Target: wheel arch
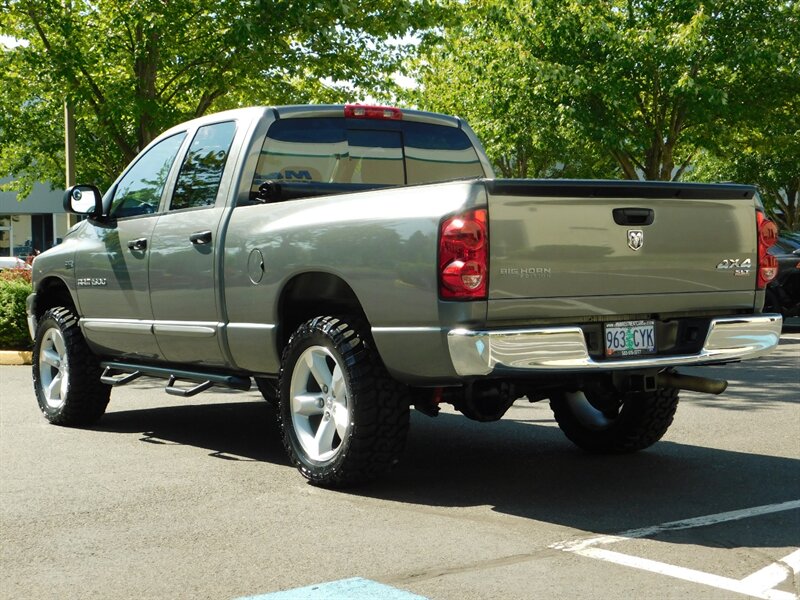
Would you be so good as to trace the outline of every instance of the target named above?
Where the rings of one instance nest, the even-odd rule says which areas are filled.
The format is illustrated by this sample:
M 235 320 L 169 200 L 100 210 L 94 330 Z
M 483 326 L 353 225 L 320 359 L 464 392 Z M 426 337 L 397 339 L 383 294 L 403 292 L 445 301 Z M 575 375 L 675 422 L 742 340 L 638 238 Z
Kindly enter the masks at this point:
M 54 276 L 49 276 L 42 280 L 37 286 L 35 291 L 36 295 L 35 303 L 33 308 L 36 321 L 38 322 L 46 311 L 57 306 L 63 306 L 70 309 L 77 314 L 77 305 L 67 285 L 61 278 Z
M 281 355 L 293 332 L 309 319 L 323 315 L 353 316 L 368 323 L 366 314 L 359 299 L 349 284 L 337 275 L 325 272 L 306 272 L 293 276 L 283 287 L 277 304 L 277 332 L 276 339 L 278 356 Z

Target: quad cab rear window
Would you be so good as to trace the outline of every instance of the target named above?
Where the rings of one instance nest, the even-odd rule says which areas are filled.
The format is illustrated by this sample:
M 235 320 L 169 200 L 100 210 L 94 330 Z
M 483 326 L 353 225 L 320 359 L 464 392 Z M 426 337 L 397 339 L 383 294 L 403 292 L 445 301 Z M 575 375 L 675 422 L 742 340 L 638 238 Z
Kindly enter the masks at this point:
M 277 120 L 270 128 L 261 152 L 252 186 L 254 193 L 264 181 L 388 185 L 399 186 L 484 176 L 480 160 L 467 135 L 459 128 L 407 121 L 388 121 L 325 117 L 321 118 L 289 118 Z

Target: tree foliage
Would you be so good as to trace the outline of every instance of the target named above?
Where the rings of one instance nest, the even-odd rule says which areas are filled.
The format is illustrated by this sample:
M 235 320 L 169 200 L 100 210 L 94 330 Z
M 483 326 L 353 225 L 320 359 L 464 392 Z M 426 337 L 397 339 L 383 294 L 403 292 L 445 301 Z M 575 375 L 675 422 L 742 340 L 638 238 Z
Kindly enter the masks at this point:
M 24 192 L 34 180 L 63 181 L 63 103 L 66 98 L 74 107 L 77 121 L 78 179 L 104 185 L 161 131 L 179 122 L 213 111 L 248 104 L 271 104 L 338 101 L 357 98 L 361 91 L 384 87 L 406 48 L 389 40 L 405 35 L 414 24 L 427 22 L 431 9 L 427 2 L 387 0 L 0 0 L 0 33 L 26 43 L 0 52 L 0 70 L 3 74 L 0 89 L 0 171 L 18 175 L 13 185 Z
M 718 146 L 714 152 L 705 152 L 698 161 L 697 170 L 692 174 L 698 179 L 711 181 L 718 180 L 731 180 L 756 184 L 759 188 L 766 208 L 782 231 L 800 231 L 800 89 L 796 100 L 783 110 L 770 113 L 768 122 L 758 127 L 750 126 L 730 131 L 725 141 Z
M 797 55 L 798 22 L 795 2 L 777 0 L 481 0 L 451 0 L 449 9 L 456 16 L 443 27 L 441 38 L 426 44 L 419 70 L 424 88 L 420 93 L 429 108 L 460 106 L 478 129 L 489 132 L 487 139 L 498 162 L 511 152 L 518 162 L 533 148 L 546 151 L 550 165 L 558 158 L 567 164 L 576 156 L 602 176 L 609 172 L 605 163 L 584 160 L 599 153 L 612 157 L 625 177 L 664 180 L 681 178 L 697 158 L 701 149 L 718 147 L 722 133 L 753 122 L 784 105 L 791 89 L 783 83 L 775 90 L 776 68 L 786 60 L 785 50 Z M 780 44 L 768 42 L 783 34 L 794 43 Z M 445 94 L 448 78 L 454 82 L 452 94 Z M 786 79 L 799 77 L 795 61 L 794 73 L 786 73 Z
M 532 78 L 524 40 L 511 32 L 498 36 L 508 22 L 503 6 L 496 2 L 474 2 L 446 2 L 448 19 L 443 28 L 425 36 L 411 69 L 421 86 L 405 94 L 407 100 L 419 108 L 463 116 L 476 131 L 496 169 L 503 177 L 574 177 L 598 175 L 612 176 L 616 168 L 607 157 L 579 139 L 572 123 L 560 121 L 557 105 Z
M 781 18 L 770 21 L 771 33 L 758 41 L 768 47 L 776 57 L 775 63 L 763 74 L 755 91 L 756 103 L 761 104 L 758 96 L 770 96 L 770 110 L 754 111 L 737 127 L 727 128 L 720 133 L 716 143 L 699 158 L 693 177 L 706 180 L 732 180 L 756 184 L 761 191 L 766 207 L 783 231 L 800 231 L 800 6 L 793 3 L 783 3 L 780 10 Z
M 31 270 L 11 268 L 0 271 L 0 349 L 6 350 L 11 349 L 27 350 L 32 345 L 27 325 L 26 308 L 26 299 L 32 291 L 31 276 Z

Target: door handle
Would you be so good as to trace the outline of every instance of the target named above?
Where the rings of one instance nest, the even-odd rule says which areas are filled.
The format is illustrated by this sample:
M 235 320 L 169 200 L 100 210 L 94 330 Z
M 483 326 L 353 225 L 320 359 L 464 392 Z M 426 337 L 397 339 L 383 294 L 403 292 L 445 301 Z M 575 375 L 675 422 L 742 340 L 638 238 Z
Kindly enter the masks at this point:
M 615 223 L 619 225 L 636 226 L 644 226 L 651 225 L 654 221 L 654 211 L 646 208 L 615 208 L 612 212 Z
M 208 230 L 207 231 L 197 232 L 191 234 L 189 238 L 192 243 L 196 245 L 204 245 L 210 243 L 212 239 L 212 232 Z
M 129 249 L 136 251 L 141 251 L 147 248 L 147 238 L 141 238 L 137 239 L 128 241 L 127 245 Z

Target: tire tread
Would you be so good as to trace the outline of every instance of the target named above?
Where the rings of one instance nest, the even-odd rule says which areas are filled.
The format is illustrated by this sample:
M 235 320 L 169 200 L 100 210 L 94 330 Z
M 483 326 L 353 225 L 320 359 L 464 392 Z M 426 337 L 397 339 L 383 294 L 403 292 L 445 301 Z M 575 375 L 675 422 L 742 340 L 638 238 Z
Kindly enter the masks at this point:
M 335 488 L 346 487 L 376 479 L 391 469 L 399 460 L 404 448 L 409 426 L 409 400 L 407 388 L 393 380 L 386 370 L 370 341 L 362 332 L 368 329 L 356 321 L 352 324 L 334 316 L 320 316 L 304 323 L 291 337 L 283 354 L 280 389 L 282 393 L 288 382 L 283 380 L 292 376 L 286 368 L 289 356 L 295 347 L 316 334 L 323 334 L 339 352 L 349 371 L 350 392 L 355 399 L 353 420 L 354 424 L 345 456 L 326 467 L 316 468 L 305 463 L 298 454 L 290 435 L 291 419 L 288 406 L 282 406 L 278 418 L 285 448 L 293 463 L 308 480 L 317 485 Z
M 100 382 L 101 370 L 99 361 L 89 348 L 78 325 L 78 318 L 70 308 L 60 306 L 49 309 L 41 318 L 33 353 L 33 378 L 34 388 L 40 408 L 44 416 L 53 424 L 72 427 L 84 427 L 96 423 L 104 413 L 109 402 L 111 387 Z M 54 321 L 61 331 L 67 350 L 69 365 L 69 390 L 62 406 L 55 410 L 48 407 L 41 390 L 41 383 L 38 363 L 43 327 L 48 320 Z
M 626 402 L 618 421 L 606 430 L 592 430 L 582 425 L 572 412 L 563 394 L 554 395 L 550 403 L 555 419 L 567 438 L 581 448 L 590 452 L 618 454 L 635 452 L 650 447 L 662 438 L 672 423 L 679 400 L 678 390 L 662 388 L 655 391 L 637 394 Z

